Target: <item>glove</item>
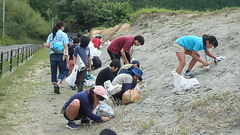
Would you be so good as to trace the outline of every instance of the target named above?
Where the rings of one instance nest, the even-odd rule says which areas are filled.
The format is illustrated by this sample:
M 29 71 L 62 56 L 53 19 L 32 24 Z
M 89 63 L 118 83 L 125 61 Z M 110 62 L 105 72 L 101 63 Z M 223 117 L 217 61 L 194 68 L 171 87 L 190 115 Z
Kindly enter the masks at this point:
M 218 61 L 218 62 L 223 60 L 227 57 L 222 56 L 218 56 L 217 58 L 216 56 L 216 61 Z
M 217 65 L 217 63 L 225 59 L 227 57 L 221 56 L 217 56 L 219 57 L 215 57 L 217 58 L 215 59 L 214 60 L 215 65 Z

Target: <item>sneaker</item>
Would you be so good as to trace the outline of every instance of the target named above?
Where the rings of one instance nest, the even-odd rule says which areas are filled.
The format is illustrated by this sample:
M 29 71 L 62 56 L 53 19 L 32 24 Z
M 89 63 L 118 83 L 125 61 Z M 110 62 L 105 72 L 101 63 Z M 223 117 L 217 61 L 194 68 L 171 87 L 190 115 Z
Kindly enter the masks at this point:
M 86 117 L 81 120 L 81 125 L 91 126 L 92 125 L 92 121 L 88 118 Z
M 190 72 L 184 73 L 184 76 L 188 76 L 193 77 L 198 73 L 193 71 L 192 71 L 188 71 Z
M 60 94 L 59 87 L 57 84 L 55 85 L 54 86 L 54 93 L 59 94 Z
M 66 126 L 67 128 L 72 129 L 79 129 L 81 127 L 78 125 L 73 121 L 69 121 L 67 125 Z
M 73 90 L 76 90 L 76 86 L 71 86 L 69 87 Z

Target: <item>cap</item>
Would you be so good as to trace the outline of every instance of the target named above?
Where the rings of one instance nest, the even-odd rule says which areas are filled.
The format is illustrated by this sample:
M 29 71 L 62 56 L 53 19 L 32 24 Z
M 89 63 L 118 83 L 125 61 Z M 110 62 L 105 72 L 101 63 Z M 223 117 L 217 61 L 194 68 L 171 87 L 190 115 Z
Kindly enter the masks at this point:
M 141 82 L 142 78 L 142 75 L 143 73 L 141 69 L 136 67 L 134 68 L 130 68 L 130 70 L 134 73 L 132 74 L 136 75 L 140 77 L 139 79 Z
M 96 85 L 98 86 L 95 86 L 93 92 L 94 90 L 94 93 L 105 98 L 106 99 L 108 99 L 107 93 L 104 87 L 100 85 Z
M 137 67 L 140 68 L 140 64 L 138 60 L 134 60 L 133 59 L 132 64 L 137 64 Z

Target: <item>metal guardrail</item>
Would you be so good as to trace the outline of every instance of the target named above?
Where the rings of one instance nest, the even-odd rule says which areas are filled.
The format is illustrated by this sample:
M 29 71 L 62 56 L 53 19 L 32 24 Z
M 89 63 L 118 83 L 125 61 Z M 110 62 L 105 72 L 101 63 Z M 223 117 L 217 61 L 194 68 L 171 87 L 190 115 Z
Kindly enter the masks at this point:
M 18 49 L 11 49 L 11 51 L 3 52 L 0 53 L 0 77 L 4 74 L 10 72 L 11 72 L 17 67 L 21 64 L 25 62 L 28 58 L 32 57 L 36 51 L 40 49 L 41 47 L 40 45 L 34 44 L 36 45 L 32 45 L 21 47 L 16 48 Z

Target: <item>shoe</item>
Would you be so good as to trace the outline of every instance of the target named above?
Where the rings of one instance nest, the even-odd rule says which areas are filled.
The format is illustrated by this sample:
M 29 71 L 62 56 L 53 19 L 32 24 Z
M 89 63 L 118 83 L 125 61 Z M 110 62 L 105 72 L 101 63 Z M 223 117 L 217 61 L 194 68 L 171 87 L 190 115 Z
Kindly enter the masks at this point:
M 54 86 L 54 93 L 59 94 L 60 94 L 59 87 L 57 84 L 55 85 Z
M 76 90 L 76 86 L 71 86 L 69 87 L 73 90 Z
M 193 77 L 198 73 L 193 71 L 192 71 L 188 71 L 190 72 L 184 73 L 184 76 L 188 76 Z
M 67 125 L 66 126 L 67 128 L 72 129 L 79 129 L 81 127 L 78 125 L 73 121 L 69 121 Z
M 81 125 L 86 125 L 87 126 L 92 125 L 92 121 L 88 118 L 86 117 L 81 120 Z

